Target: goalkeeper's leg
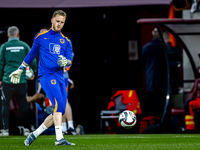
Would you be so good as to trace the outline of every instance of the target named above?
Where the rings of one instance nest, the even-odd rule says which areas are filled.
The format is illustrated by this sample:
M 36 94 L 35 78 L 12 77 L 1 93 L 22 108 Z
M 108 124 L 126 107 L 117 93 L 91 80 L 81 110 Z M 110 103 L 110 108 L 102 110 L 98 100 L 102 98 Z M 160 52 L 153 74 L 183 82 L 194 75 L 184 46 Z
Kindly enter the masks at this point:
M 52 126 L 54 122 L 53 121 L 53 116 L 51 113 L 44 121 L 33 133 L 36 138 L 41 134 L 47 129 Z
M 58 78 L 57 79 L 54 75 L 48 74 L 46 74 L 40 77 L 40 82 L 43 89 L 49 98 L 54 108 L 53 115 L 53 121 L 55 128 L 56 138 L 58 141 L 63 138 L 62 131 L 62 116 L 65 112 L 66 101 L 65 97 L 67 97 L 67 95 L 65 89 L 65 87 L 62 79 Z M 65 92 L 64 94 L 62 91 L 65 91 Z
M 33 132 L 29 134 L 27 138 L 24 142 L 24 145 L 28 146 L 35 140 L 36 140 L 37 137 L 41 134 L 47 129 L 51 126 L 52 126 L 54 122 L 53 121 L 53 116 L 51 113 L 40 126 Z
M 61 79 L 56 79 L 56 77 L 52 75 L 46 74 L 40 78 L 40 82 L 45 92 L 51 101 L 52 105 L 54 106 L 54 110 L 53 115 L 49 115 L 45 120 L 43 124 L 37 129 L 32 133 L 29 135 L 25 141 L 25 145 L 29 145 L 42 133 L 48 128 L 52 125 L 54 124 L 55 126 L 56 140 L 55 145 L 75 145 L 72 143 L 70 143 L 64 139 L 62 132 L 62 116 L 65 112 L 65 110 L 67 95 L 65 88 L 65 85 Z

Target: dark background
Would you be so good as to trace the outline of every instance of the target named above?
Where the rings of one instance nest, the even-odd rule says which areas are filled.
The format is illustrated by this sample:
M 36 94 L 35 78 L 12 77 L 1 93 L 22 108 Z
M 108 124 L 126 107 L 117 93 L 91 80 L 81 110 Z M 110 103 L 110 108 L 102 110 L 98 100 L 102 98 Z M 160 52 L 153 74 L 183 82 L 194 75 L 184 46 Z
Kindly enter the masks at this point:
M 62 31 L 63 34 L 72 40 L 73 48 L 75 55 L 72 67 L 69 72 L 70 78 L 75 82 L 75 87 L 72 91 L 70 89 L 69 100 L 72 106 L 75 125 L 82 124 L 87 134 L 88 133 L 99 132 L 100 124 L 100 110 L 106 109 L 112 95 L 118 90 L 131 89 L 135 89 L 138 95 L 143 113 L 145 115 L 144 88 L 145 83 L 142 71 L 140 57 L 142 45 L 147 43 L 141 43 L 141 28 L 136 22 L 139 18 L 167 18 L 168 14 L 169 6 L 158 6 L 142 6 L 120 7 L 90 8 L 62 8 L 67 14 L 67 18 L 66 23 Z M 43 26 L 47 26 L 51 27 L 51 16 L 56 9 L 0 9 L 0 42 L 1 44 L 7 41 L 6 27 L 16 25 L 20 31 L 20 38 L 31 46 L 35 35 Z M 135 61 L 128 61 L 128 40 L 138 40 L 138 47 L 139 59 Z M 149 25 L 142 34 L 145 34 L 146 40 L 148 42 L 152 39 L 151 32 L 154 27 Z M 34 87 L 34 81 L 29 82 L 29 86 Z M 34 94 L 34 90 L 28 93 L 30 95 Z

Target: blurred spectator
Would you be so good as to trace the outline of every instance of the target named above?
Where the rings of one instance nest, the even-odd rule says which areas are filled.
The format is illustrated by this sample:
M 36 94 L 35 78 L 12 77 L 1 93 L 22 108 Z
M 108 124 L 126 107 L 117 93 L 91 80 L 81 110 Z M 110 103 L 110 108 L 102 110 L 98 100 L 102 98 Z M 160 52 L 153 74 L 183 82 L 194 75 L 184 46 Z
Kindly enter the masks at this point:
M 190 9 L 192 4 L 192 0 L 173 0 L 172 3 L 173 6 L 175 11 L 181 11 L 185 9 Z
M 68 98 L 66 106 L 66 111 L 62 118 L 62 130 L 64 134 L 67 134 L 76 135 L 76 132 L 74 126 L 73 120 L 72 109 Z M 69 89 L 74 89 L 72 88 L 74 88 L 74 82 L 69 78 L 69 74 L 68 74 L 69 68 L 67 68 L 65 70 L 64 68 L 64 73 L 66 88 L 68 96 L 69 97 Z M 70 83 L 70 87 L 69 85 L 68 83 Z M 66 124 L 67 125 L 67 129 L 66 126 Z M 68 69 L 68 71 L 66 70 L 67 69 Z M 68 90 L 68 86 L 69 88 Z M 67 120 L 67 124 L 66 123 Z
M 29 132 L 30 126 L 30 109 L 29 105 L 26 100 L 27 88 L 27 83 L 26 79 L 25 72 L 22 73 L 21 79 L 19 84 L 13 84 L 10 80 L 10 79 L 9 75 L 18 68 L 21 64 L 26 55 L 30 52 L 30 47 L 24 42 L 19 40 L 19 29 L 15 26 L 13 26 L 8 28 L 7 33 L 8 37 L 8 41 L 1 45 L 0 50 L 0 85 L 2 94 L 1 98 L 2 102 L 2 118 L 3 128 L 0 133 L 0 136 L 9 136 L 9 107 L 10 101 L 14 95 L 14 97 L 15 97 L 19 106 L 19 108 L 22 112 L 24 121 L 23 126 L 24 124 L 25 130 L 24 135 L 28 135 L 30 131 Z M 31 65 L 35 70 L 36 71 L 36 60 L 34 60 L 31 64 Z
M 149 43 L 143 46 L 142 51 L 142 64 L 143 68 L 146 72 L 146 89 L 148 97 L 148 106 L 149 110 L 148 115 L 160 117 L 162 116 L 164 110 L 167 84 L 166 60 L 165 53 L 162 42 L 156 27 L 152 32 L 153 40 Z

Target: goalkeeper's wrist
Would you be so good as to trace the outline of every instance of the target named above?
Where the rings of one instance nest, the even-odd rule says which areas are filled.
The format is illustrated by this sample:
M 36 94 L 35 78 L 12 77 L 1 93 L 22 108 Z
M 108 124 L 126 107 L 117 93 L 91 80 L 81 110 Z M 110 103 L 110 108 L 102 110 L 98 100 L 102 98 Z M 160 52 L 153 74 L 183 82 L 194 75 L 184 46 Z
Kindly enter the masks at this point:
M 28 68 L 28 64 L 27 64 L 23 61 L 19 68 L 17 69 L 25 70 L 26 68 L 27 66 Z
M 71 60 L 67 60 L 67 64 L 66 67 L 72 66 L 70 65 L 72 64 Z

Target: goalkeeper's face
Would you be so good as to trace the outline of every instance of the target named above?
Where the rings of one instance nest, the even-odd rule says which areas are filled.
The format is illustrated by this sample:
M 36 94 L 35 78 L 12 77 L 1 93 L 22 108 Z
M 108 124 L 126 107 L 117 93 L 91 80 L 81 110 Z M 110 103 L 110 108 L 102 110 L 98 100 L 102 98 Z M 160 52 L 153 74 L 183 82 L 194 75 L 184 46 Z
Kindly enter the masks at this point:
M 65 19 L 67 19 L 65 17 L 60 15 L 56 15 L 55 17 L 51 19 L 52 25 L 52 29 L 57 32 L 61 31 L 65 23 Z

